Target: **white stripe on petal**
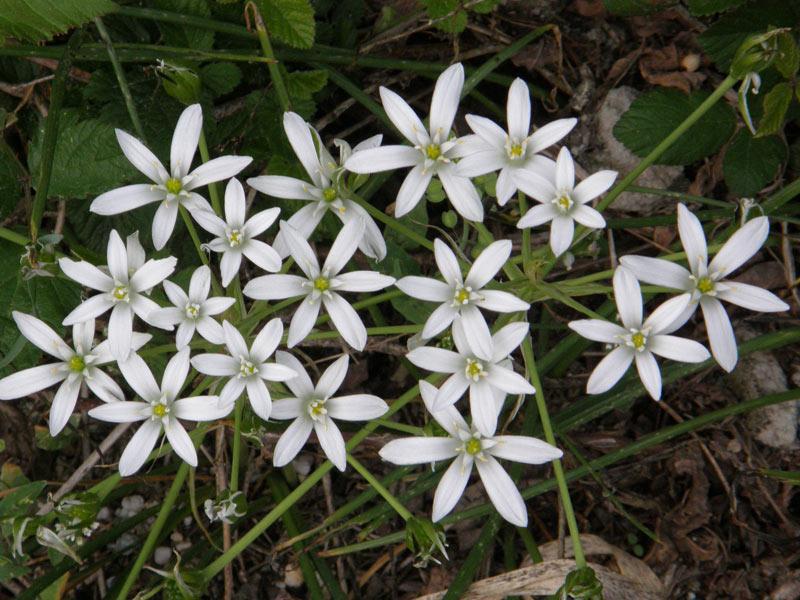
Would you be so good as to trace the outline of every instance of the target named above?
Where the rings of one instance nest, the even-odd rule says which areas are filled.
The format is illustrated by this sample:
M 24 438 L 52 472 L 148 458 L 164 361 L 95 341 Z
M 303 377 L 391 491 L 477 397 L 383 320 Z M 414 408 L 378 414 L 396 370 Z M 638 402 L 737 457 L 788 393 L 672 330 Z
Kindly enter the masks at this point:
M 252 158 L 248 156 L 223 156 L 211 160 L 199 166 L 190 174 L 190 178 L 185 187 L 188 190 L 193 190 L 211 183 L 225 180 L 238 174 L 252 162 Z
M 127 360 L 121 361 L 118 365 L 126 381 L 139 397 L 149 402 L 158 400 L 161 396 L 161 391 L 154 378 L 150 369 L 138 354 L 132 353 Z
M 362 219 L 354 219 L 345 224 L 338 234 L 331 247 L 327 257 L 322 267 L 322 271 L 329 277 L 334 277 L 341 271 L 352 257 L 357 248 L 365 227 Z
M 604 170 L 591 175 L 579 183 L 574 189 L 571 195 L 572 200 L 580 205 L 584 205 L 606 192 L 613 184 L 618 174 L 614 171 Z
M 475 302 L 475 305 L 481 308 L 495 312 L 507 313 L 511 312 L 526 311 L 530 308 L 529 304 L 521 300 L 511 293 L 498 290 L 491 290 L 483 289 L 480 293 L 482 299 Z
M 84 378 L 87 385 L 94 395 L 104 402 L 116 402 L 125 400 L 124 393 L 116 382 L 104 372 L 97 368 L 89 368 L 89 376 Z
M 437 412 L 451 406 L 461 398 L 469 386 L 470 382 L 462 371 L 450 376 L 440 387 L 432 406 L 432 411 Z
M 552 219 L 550 234 L 550 245 L 553 253 L 556 257 L 560 256 L 570 248 L 574 234 L 574 222 L 571 217 L 562 215 L 557 215 Z
M 117 423 L 124 423 L 142 421 L 150 418 L 151 411 L 149 403 L 134 401 L 120 401 L 102 404 L 88 411 L 89 416 L 96 419 L 108 422 Z
M 686 309 L 690 303 L 691 299 L 690 294 L 686 293 L 670 299 L 658 306 L 644 322 L 643 327 L 651 329 L 651 334 L 657 334 L 671 329 L 678 318 L 685 314 Z
M 558 190 L 565 191 L 573 191 L 575 180 L 575 174 L 574 163 L 571 154 L 566 146 L 560 149 L 556 162 L 555 186 Z
M 131 277 L 130 286 L 134 291 L 140 292 L 151 288 L 160 283 L 170 275 L 175 269 L 177 262 L 175 256 L 162 259 L 152 259 L 148 261 Z
M 283 116 L 283 126 L 288 139 L 293 150 L 311 179 L 318 184 L 321 182 L 321 169 L 320 162 L 311 132 L 310 125 L 299 115 L 293 112 L 285 112 Z
M 448 165 L 439 168 L 438 173 L 439 178 L 450 201 L 454 209 L 464 218 L 471 221 L 482 222 L 484 217 L 484 210 L 478 193 L 470 179 L 457 174 L 455 167 Z
M 281 399 L 273 400 L 271 416 L 272 419 L 282 420 L 295 419 L 301 415 L 305 406 L 305 402 L 299 398 L 283 398 Z
M 492 362 L 498 362 L 509 356 L 523 341 L 529 330 L 529 323 L 522 321 L 518 321 L 507 324 L 497 331 L 492 337 L 493 349 Z
M 161 393 L 172 400 L 176 399 L 179 395 L 190 369 L 190 353 L 189 348 L 184 348 L 172 357 L 167 364 L 162 378 Z
M 493 121 L 485 117 L 469 114 L 464 117 L 470 129 L 486 144 L 486 153 L 491 149 L 496 150 L 495 154 L 501 157 L 505 150 L 505 145 L 507 136 L 505 131 Z M 475 176 L 473 174 L 468 176 Z
M 648 340 L 648 350 L 657 355 L 676 361 L 688 363 L 697 363 L 702 362 L 710 358 L 710 354 L 706 348 L 701 344 L 695 341 L 671 335 L 653 335 Z
M 154 246 L 156 250 L 161 250 L 166 244 L 174 229 L 175 224 L 178 212 L 178 205 L 174 202 L 162 202 L 156 211 L 153 221 L 151 231 Z
M 338 291 L 355 292 L 374 292 L 395 284 L 395 278 L 372 271 L 352 271 L 352 272 L 341 274 L 336 276 L 336 284 L 334 289 Z
M 568 327 L 585 338 L 594 341 L 613 344 L 617 344 L 621 342 L 621 337 L 626 335 L 628 331 L 616 324 L 610 322 L 597 319 L 582 319 L 569 322 Z
M 515 372 L 511 369 L 495 364 L 490 366 L 489 370 L 489 374 L 486 380 L 494 387 L 509 394 L 531 394 L 535 393 L 535 388 L 521 375 Z
M 293 355 L 287 352 L 278 350 L 276 353 L 276 359 L 277 363 L 290 368 L 296 372 L 296 376 L 285 383 L 296 396 L 304 398 L 310 396 L 314 391 L 314 386 L 305 368 L 299 360 Z M 274 417 L 275 418 L 290 418 L 288 417 Z
M 464 82 L 464 68 L 459 62 L 447 68 L 438 78 L 432 96 L 429 121 L 431 134 L 438 137 L 442 141 L 447 139 L 459 105 L 459 101 Z
M 271 410 L 271 398 L 268 390 L 263 380 L 257 378 L 246 381 L 246 385 L 249 401 L 253 410 L 259 417 L 265 421 L 269 419 Z
M 264 194 L 278 198 L 302 200 L 316 200 L 317 198 L 309 192 L 309 187 L 316 187 L 304 181 L 295 178 L 284 176 L 258 176 L 247 180 L 248 185 Z
M 605 227 L 606 223 L 604 218 L 598 211 L 591 207 L 586 205 L 576 205 L 571 212 L 572 218 L 579 223 L 589 228 L 597 229 L 601 229 Z
M 522 169 L 514 170 L 513 178 L 516 185 L 522 192 L 540 202 L 545 203 L 549 203 L 557 197 L 558 193 L 556 189 L 551 182 L 538 173 Z
M 194 368 L 201 373 L 213 376 L 231 376 L 239 373 L 239 361 L 233 357 L 223 354 L 206 353 L 195 356 L 191 359 L 191 363 Z
M 299 296 L 304 296 L 308 294 L 308 289 L 302 285 L 308 280 L 299 276 L 279 274 L 261 276 L 248 281 L 243 290 L 244 295 L 251 298 L 262 300 L 279 300 Z
M 461 272 L 456 256 L 447 244 L 439 238 L 434 240 L 434 254 L 437 265 L 446 282 L 451 286 L 455 286 L 463 283 Z
M 683 204 L 679 203 L 677 208 L 678 214 L 678 229 L 682 244 L 686 255 L 690 270 L 697 275 L 698 268 L 703 269 L 707 266 L 707 245 L 705 235 L 701 224 L 698 218 Z
M 313 391 L 313 396 L 325 399 L 331 397 L 340 387 L 347 373 L 349 364 L 349 359 L 347 355 L 343 355 L 331 364 L 323 373 Z
M 243 227 L 243 232 L 247 238 L 253 238 L 260 235 L 270 227 L 275 221 L 279 215 L 280 211 L 279 207 L 273 207 L 253 214 L 245 223 Z
M 441 410 L 434 411 L 433 408 L 438 392 L 437 388 L 427 381 L 421 380 L 419 383 L 420 394 L 426 407 L 434 418 L 452 438 L 458 438 L 458 431 L 469 431 L 469 426 L 455 407 L 451 405 Z
M 425 169 L 423 165 L 416 165 L 409 172 L 402 183 L 397 195 L 395 202 L 395 217 L 399 218 L 410 212 L 418 203 L 425 192 L 432 178 L 432 172 Z
M 241 252 L 235 251 L 227 251 L 224 252 L 220 261 L 220 266 L 221 282 L 223 286 L 227 287 L 237 276 L 241 266 L 242 255 Z
M 12 311 L 12 316 L 18 328 L 24 337 L 33 344 L 45 352 L 61 360 L 66 361 L 72 356 L 73 352 L 55 331 L 42 321 L 34 316 L 16 311 Z M 90 335 L 89 345 L 83 351 L 87 353 L 91 346 L 91 337 Z M 90 321 L 92 330 L 94 330 L 94 323 Z
M 364 421 L 378 418 L 387 412 L 389 407 L 384 401 L 375 395 L 363 394 L 353 394 L 355 395 L 342 396 L 329 399 L 326 403 L 328 414 L 331 418 L 336 419 L 350 421 Z
M 428 137 L 427 132 L 422 122 L 412 108 L 396 93 L 384 87 L 380 87 L 379 91 L 382 103 L 388 117 L 406 139 L 415 145 L 420 144 L 426 141 Z M 347 170 L 352 170 L 348 164 L 345 164 Z M 354 155 L 358 155 L 357 151 Z
M 308 242 L 301 234 L 301 233 L 286 221 L 281 221 L 280 228 L 289 247 L 291 254 L 298 266 L 310 280 L 319 275 L 319 264 L 315 254 Z
M 485 360 L 490 360 L 493 354 L 493 350 L 491 333 L 484 317 L 480 310 L 475 305 L 467 305 L 461 309 L 460 314 L 456 317 L 455 322 L 460 324 L 463 328 L 465 335 L 464 337 L 473 354 L 478 357 Z
M 413 350 L 406 355 L 407 359 L 417 366 L 433 372 L 454 373 L 461 371 L 464 367 L 465 362 L 463 357 L 459 354 L 455 352 L 441 348 L 423 346 Z
M 413 147 L 400 145 L 389 145 L 371 149 L 363 150 L 353 154 L 345 163 L 345 167 L 348 171 L 365 174 L 394 170 L 415 165 L 422 162 L 422 154 Z
M 526 151 L 527 154 L 534 154 L 556 143 L 570 133 L 577 123 L 577 119 L 573 118 L 566 118 L 553 121 L 537 129 L 533 134 L 529 136 Z
M 535 227 L 546 223 L 554 219 L 559 214 L 551 202 L 546 203 L 533 206 L 521 217 L 517 224 L 517 228 L 523 229 Z
M 476 290 L 482 288 L 496 276 L 507 260 L 510 255 L 512 248 L 512 242 L 509 240 L 498 240 L 488 245 L 475 260 L 465 279 L 465 284 Z
M 517 185 L 515 181 L 513 173 L 519 170 L 516 168 L 506 167 L 501 169 L 498 175 L 495 186 L 495 192 L 499 206 L 504 206 L 517 191 Z
M 173 410 L 176 417 L 181 419 L 193 421 L 210 421 L 223 418 L 231 411 L 232 404 L 220 404 L 218 396 L 193 396 L 175 401 L 173 405 Z
M 321 302 L 308 296 L 296 308 L 289 327 L 287 341 L 287 345 L 290 349 L 295 346 L 300 342 L 305 339 L 314 326 L 320 311 Z
M 274 353 L 278 346 L 283 335 L 283 325 L 280 318 L 274 318 L 266 323 L 254 340 L 251 346 L 251 356 L 254 362 L 261 363 Z
M 269 272 L 276 272 L 281 269 L 282 261 L 280 255 L 269 245 L 259 240 L 251 239 L 246 242 L 242 253 L 253 263 L 262 269 Z
M 108 326 L 108 336 L 111 352 L 115 359 L 122 362 L 128 358 L 131 350 L 132 341 L 133 312 L 130 306 L 123 304 L 117 304 L 112 310 L 110 316 Z
M 224 333 L 221 325 L 210 316 L 204 316 L 197 320 L 195 324 L 196 329 L 200 336 L 213 344 L 224 344 Z
M 506 111 L 509 136 L 514 139 L 521 140 L 527 137 L 530 130 L 531 110 L 530 93 L 527 85 L 521 78 L 516 78 L 509 88 L 507 100 Z
M 193 218 L 201 228 L 217 236 L 222 237 L 226 236 L 226 223 L 212 211 L 196 211 L 191 214 Z
M 469 399 L 470 413 L 472 417 L 474 426 L 485 436 L 492 436 L 495 432 L 497 426 L 498 412 L 494 394 L 491 384 L 485 380 L 481 380 L 470 384 L 469 389 Z
M 430 339 L 451 325 L 458 314 L 458 309 L 450 305 L 450 302 L 445 302 L 436 308 L 427 319 L 420 334 L 423 339 Z
M 456 166 L 456 170 L 457 174 L 463 177 L 477 177 L 493 171 L 501 169 L 506 163 L 506 158 L 501 150 L 491 147 L 489 148 L 469 155 L 458 162 Z
M 243 186 L 237 179 L 231 178 L 226 185 L 224 199 L 224 208 L 225 220 L 230 227 L 241 228 L 245 222 L 246 212 L 246 201 Z
M 106 293 L 102 293 L 91 297 L 84 301 L 69 313 L 65 318 L 62 324 L 66 326 L 75 324 L 94 319 L 109 310 L 114 304 Z

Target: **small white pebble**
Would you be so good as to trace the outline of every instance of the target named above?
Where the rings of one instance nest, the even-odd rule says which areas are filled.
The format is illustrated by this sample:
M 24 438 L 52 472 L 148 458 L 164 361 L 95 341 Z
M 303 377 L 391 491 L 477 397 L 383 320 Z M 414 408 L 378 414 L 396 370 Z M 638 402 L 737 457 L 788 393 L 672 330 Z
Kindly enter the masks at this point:
M 290 562 L 286 566 L 284 573 L 284 583 L 286 587 L 293 588 L 298 588 L 303 585 L 304 581 L 302 571 L 297 563 Z
M 172 556 L 172 552 L 171 548 L 164 546 L 160 546 L 155 549 L 154 556 L 154 562 L 160 566 L 164 566 L 170 561 Z
M 173 531 L 170 536 L 170 540 L 176 544 L 182 542 L 184 538 L 182 534 L 178 531 Z
M 313 458 L 309 453 L 304 453 L 295 458 L 291 463 L 299 478 L 302 480 L 310 473 L 311 468 L 313 465 Z

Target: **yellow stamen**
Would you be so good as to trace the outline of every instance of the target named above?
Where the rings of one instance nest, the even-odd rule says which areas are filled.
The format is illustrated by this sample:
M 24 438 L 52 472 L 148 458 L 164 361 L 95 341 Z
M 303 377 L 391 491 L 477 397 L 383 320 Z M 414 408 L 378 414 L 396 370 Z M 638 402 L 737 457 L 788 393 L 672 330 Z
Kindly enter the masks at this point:
M 698 280 L 697 285 L 697 289 L 703 294 L 707 294 L 714 290 L 714 282 L 708 277 L 703 277 Z
M 235 247 L 239 246 L 242 242 L 242 234 L 240 230 L 236 229 L 232 229 L 228 234 L 228 242 L 231 247 Z
M 521 157 L 523 153 L 523 149 L 521 144 L 516 143 L 511 146 L 509 150 L 509 156 L 512 158 L 517 158 Z
M 74 355 L 69 361 L 68 365 L 70 370 L 74 372 L 82 372 L 86 366 L 83 357 L 78 355 Z
M 433 160 L 437 160 L 441 155 L 441 149 L 439 145 L 435 144 L 429 144 L 426 148 L 425 152 L 428 159 Z
M 161 404 L 156 404 L 153 408 L 153 415 L 159 417 L 159 418 L 164 417 L 167 413 L 167 408 L 165 405 Z
M 466 452 L 470 455 L 474 456 L 479 453 L 482 449 L 482 445 L 479 439 L 473 437 L 466 443 L 465 448 Z
M 181 191 L 182 187 L 181 181 L 175 178 L 171 178 L 166 181 L 165 187 L 169 193 L 177 195 Z
M 326 278 L 321 276 L 314 279 L 314 288 L 320 292 L 324 292 L 328 290 L 330 286 L 330 281 Z
M 112 295 L 115 300 L 122 301 L 127 300 L 128 296 L 128 291 L 129 291 L 127 286 L 120 285 L 115 287 L 112 292 Z
M 323 190 L 323 197 L 326 202 L 333 202 L 337 197 L 337 192 L 333 187 L 329 187 Z
M 638 333 L 633 334 L 631 338 L 632 343 L 637 350 L 641 350 L 645 345 L 646 339 L 645 335 L 641 332 L 636 332 Z

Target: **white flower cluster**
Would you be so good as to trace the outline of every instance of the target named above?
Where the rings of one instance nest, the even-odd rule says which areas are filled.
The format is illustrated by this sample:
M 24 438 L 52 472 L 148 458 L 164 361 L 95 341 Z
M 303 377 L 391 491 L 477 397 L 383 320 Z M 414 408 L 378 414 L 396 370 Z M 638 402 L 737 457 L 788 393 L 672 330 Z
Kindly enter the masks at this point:
M 21 371 L 0 380 L 0 399 L 24 397 L 60 382 L 49 413 L 52 436 L 65 428 L 84 382 L 102 403 L 87 414 L 102 421 L 142 423 L 119 458 L 120 474 L 130 475 L 140 470 L 163 433 L 176 453 L 189 464 L 197 465 L 195 443 L 180 421 L 212 421 L 226 417 L 243 392 L 260 419 L 292 420 L 272 451 L 276 467 L 291 462 L 314 431 L 324 453 L 339 470 L 346 469 L 346 446 L 335 422 L 377 419 L 389 409 L 383 400 L 371 394 L 336 395 L 348 372 L 348 355 L 333 361 L 314 384 L 298 358 L 278 348 L 284 340 L 284 322 L 274 317 L 254 335 L 233 308 L 243 257 L 267 273 L 246 281 L 242 294 L 256 301 L 296 300 L 284 343 L 291 349 L 309 336 L 323 309 L 343 340 L 358 352 L 367 346 L 367 329 L 346 294 L 378 291 L 394 285 L 413 298 L 438 304 L 420 331 L 423 344 L 450 329 L 454 351 L 438 345 L 421 345 L 408 352 L 408 361 L 421 368 L 446 375 L 439 389 L 422 380 L 419 388 L 425 406 L 447 435 L 391 440 L 379 454 L 395 464 L 423 464 L 452 459 L 436 490 L 432 517 L 437 522 L 455 507 L 475 465 L 491 501 L 506 520 L 523 527 L 528 519 L 523 497 L 497 459 L 538 465 L 561 457 L 562 451 L 536 438 L 496 433 L 506 396 L 536 393 L 527 379 L 515 371 L 511 357 L 530 331 L 523 317 L 530 306 L 495 279 L 511 258 L 512 242 L 503 239 L 487 245 L 469 266 L 442 238 L 434 241 L 434 258 L 443 279 L 409 276 L 396 280 L 378 272 L 348 268 L 357 250 L 380 262 L 388 252 L 379 227 L 355 198 L 350 184 L 364 174 L 410 167 L 396 198 L 395 215 L 402 218 L 420 201 L 433 177 L 437 177 L 455 210 L 465 219 L 482 222 L 485 208 L 471 178 L 497 171 L 496 197 L 502 208 L 518 190 L 538 202 L 519 219 L 518 228 L 550 224 L 550 247 L 557 258 L 573 243 L 575 221 L 587 228 L 604 228 L 605 220 L 590 203 L 610 188 L 617 173 L 602 170 L 577 183 L 571 152 L 562 147 L 555 161 L 539 154 L 571 132 L 576 119 L 560 119 L 531 132 L 531 105 L 526 83 L 515 79 L 508 93 L 507 131 L 484 117 L 466 115 L 473 134 L 455 137 L 453 126 L 464 82 L 463 66 L 455 64 L 442 73 L 435 86 L 427 126 L 398 94 L 381 87 L 383 109 L 409 144 L 381 146 L 382 136 L 375 136 L 353 147 L 338 139 L 338 161 L 326 149 L 318 133 L 296 113 L 284 114 L 284 130 L 309 180 L 267 174 L 246 181 L 252 188 L 272 197 L 304 201 L 308 204 L 280 224 L 272 246 L 259 239 L 279 218 L 279 207 L 247 215 L 246 192 L 235 176 L 252 161 L 249 157 L 224 156 L 190 170 L 203 124 L 200 105 L 189 106 L 180 117 L 172 140 L 170 171 L 137 139 L 119 130 L 116 137 L 129 161 L 153 183 L 129 185 L 100 195 L 90 210 L 108 216 L 158 202 L 151 235 L 157 251 L 166 246 L 181 206 L 213 239 L 203 246 L 218 255 L 222 286 L 236 282 L 229 297 L 210 296 L 214 275 L 207 265 L 193 271 L 188 292 L 167 279 L 176 269 L 176 258 L 148 259 L 135 233 L 124 242 L 115 230 L 110 236 L 105 267 L 63 257 L 59 263 L 64 274 L 96 292 L 68 315 L 63 325 L 73 325 L 72 347 L 37 317 L 16 312 L 12 315 L 24 337 L 59 361 Z M 681 204 L 677 221 L 690 270 L 663 259 L 625 256 L 612 281 L 622 326 L 600 320 L 574 320 L 569 326 L 586 338 L 616 346 L 589 377 L 588 393 L 610 390 L 634 361 L 646 390 L 658 400 L 662 383 L 655 355 L 683 362 L 704 362 L 710 353 L 699 343 L 672 335 L 701 306 L 715 359 L 728 371 L 736 364 L 736 342 L 720 299 L 757 311 L 780 311 L 789 308 L 769 291 L 724 279 L 762 247 L 770 229 L 766 217 L 755 218 L 734 233 L 709 264 L 701 223 Z M 134 332 L 134 316 L 151 326 L 175 332 L 176 353 L 170 358 L 159 386 L 144 358 L 151 335 Z M 322 264 L 308 239 L 329 210 L 343 224 Z M 682 291 L 644 318 L 638 280 Z M 196 190 L 225 179 L 224 214 L 218 214 Z M 192 395 L 191 367 L 221 386 L 215 395 Z M 114 363 L 138 399 L 130 399 L 102 368 Z M 106 341 L 95 344 L 95 319 L 109 311 Z M 208 343 L 219 350 L 189 356 L 195 332 Z M 468 391 L 470 423 L 453 406 Z M 273 400 L 269 383 L 281 383 L 291 396 Z M 149 296 L 161 285 L 170 304 L 161 307 Z M 483 311 L 502 314 L 492 331 Z

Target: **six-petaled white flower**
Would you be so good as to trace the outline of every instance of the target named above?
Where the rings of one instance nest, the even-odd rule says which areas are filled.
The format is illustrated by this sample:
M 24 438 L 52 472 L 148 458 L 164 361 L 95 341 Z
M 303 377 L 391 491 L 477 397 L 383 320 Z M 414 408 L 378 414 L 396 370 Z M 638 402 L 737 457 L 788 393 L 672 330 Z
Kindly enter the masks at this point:
M 690 270 L 666 260 L 641 256 L 624 256 L 621 261 L 640 281 L 683 291 L 691 298 L 688 307 L 673 325 L 672 330 L 678 329 L 693 315 L 699 305 L 703 313 L 712 353 L 716 361 L 728 372 L 732 371 L 738 360 L 737 346 L 732 326 L 721 300 L 758 312 L 777 312 L 789 310 L 789 306 L 774 294 L 757 286 L 724 279 L 751 258 L 763 245 L 769 234 L 768 217 L 757 217 L 748 222 L 732 235 L 709 263 L 706 239 L 702 226 L 696 216 L 682 204 L 678 204 L 678 229 Z
M 195 212 L 194 217 L 200 226 L 217 237 L 204 246 L 214 251 L 222 254 L 220 265 L 222 284 L 226 287 L 238 273 L 243 255 L 259 267 L 270 272 L 275 272 L 281 269 L 281 257 L 271 246 L 255 238 L 271 226 L 278 216 L 280 209 L 275 207 L 258 212 L 246 220 L 246 201 L 243 186 L 233 177 L 226 186 L 224 203 L 225 221 L 210 211 Z
M 111 230 L 107 250 L 108 274 L 86 261 L 75 261 L 68 258 L 59 259 L 59 264 L 65 275 L 87 287 L 102 292 L 87 299 L 66 316 L 63 325 L 71 325 L 95 318 L 111 309 L 108 327 L 108 339 L 112 356 L 117 360 L 125 360 L 131 351 L 133 335 L 133 315 L 137 315 L 147 323 L 149 314 L 159 306 L 143 294 L 160 283 L 174 271 L 177 258 L 150 259 L 135 270 L 131 270 L 126 247 L 116 230 Z M 137 263 L 141 258 L 136 256 Z
M 707 360 L 710 356 L 708 350 L 698 342 L 668 334 L 672 325 L 685 309 L 689 302 L 689 295 L 682 295 L 668 300 L 655 309 L 649 317 L 643 320 L 643 307 L 640 287 L 634 275 L 624 267 L 618 267 L 614 273 L 613 282 L 615 300 L 622 326 L 598 319 L 586 319 L 569 322 L 569 327 L 585 338 L 617 346 L 595 367 L 587 383 L 587 393 L 598 394 L 608 390 L 622 377 L 634 360 L 640 378 L 644 386 L 653 399 L 659 400 L 661 396 L 662 381 L 659 367 L 655 355 L 681 362 L 698 363 Z
M 298 374 L 285 384 L 295 396 L 273 401 L 272 418 L 281 420 L 294 419 L 278 440 L 273 453 L 273 464 L 278 467 L 288 464 L 297 454 L 306 442 L 312 430 L 316 433 L 320 445 L 328 458 L 341 472 L 346 468 L 346 452 L 344 440 L 334 420 L 361 421 L 378 418 L 388 410 L 387 404 L 376 395 L 360 394 L 332 397 L 340 387 L 347 373 L 349 362 L 348 355 L 341 356 L 326 369 L 315 386 L 300 361 L 289 353 L 280 351 L 276 355 L 277 362 L 292 369 Z
M 453 405 L 436 410 L 436 389 L 428 382 L 420 381 L 420 389 L 423 400 L 434 418 L 449 435 L 445 437 L 410 437 L 390 441 L 378 452 L 383 459 L 398 465 L 409 465 L 431 463 L 455 458 L 443 475 L 435 492 L 432 513 L 432 521 L 438 521 L 451 512 L 462 495 L 475 465 L 491 501 L 502 517 L 514 525 L 525 527 L 528 521 L 527 510 L 523 499 L 516 485 L 497 460 L 502 459 L 529 464 L 543 464 L 559 458 L 563 455 L 561 450 L 541 440 L 532 437 L 511 435 L 494 435 L 494 431 L 486 433 L 469 426 Z
M 363 350 L 367 339 L 366 328 L 357 313 L 339 292 L 370 292 L 380 290 L 394 283 L 394 278 L 371 271 L 354 271 L 347 273 L 340 273 L 354 254 L 364 230 L 363 220 L 355 219 L 345 224 L 337 236 L 321 268 L 314 252 L 306 239 L 295 229 L 285 221 L 281 222 L 281 229 L 290 248 L 292 257 L 305 276 L 281 274 L 267 275 L 251 279 L 244 288 L 243 293 L 251 298 L 263 300 L 275 300 L 296 297 L 304 297 L 293 315 L 289 328 L 287 345 L 291 348 L 303 340 L 313 328 L 322 304 L 328 313 L 334 326 L 345 341 L 358 351 Z
M 108 340 L 94 346 L 95 320 L 91 319 L 73 326 L 73 347 L 69 346 L 45 323 L 36 317 L 12 310 L 12 317 L 23 336 L 40 349 L 57 358 L 59 362 L 29 368 L 0 379 L 0 400 L 8 400 L 27 396 L 61 382 L 53 398 L 49 421 L 50 435 L 55 436 L 63 429 L 74 409 L 82 383 L 86 384 L 93 393 L 105 403 L 124 400 L 123 392 L 112 378 L 98 368 L 113 361 Z M 137 350 L 152 337 L 148 334 L 134 333 L 132 349 Z
M 401 133 L 412 145 L 390 145 L 356 152 L 345 162 L 345 169 L 357 173 L 373 173 L 407 167 L 412 167 L 401 186 L 396 199 L 395 214 L 398 218 L 411 211 L 421 199 L 434 175 L 438 176 L 453 207 L 466 219 L 473 221 L 483 221 L 484 213 L 479 194 L 469 178 L 459 174 L 454 160 L 462 156 L 463 144 L 457 139 L 450 139 L 452 125 L 458 109 L 459 101 L 464 82 L 464 70 L 460 63 L 451 66 L 440 75 L 435 86 L 430 108 L 429 128 L 426 128 L 415 112 L 399 95 L 384 87 L 379 88 L 383 106 L 389 118 Z
M 156 309 L 148 317 L 151 322 L 165 329 L 178 325 L 176 336 L 176 347 L 180 351 L 189 344 L 196 330 L 204 339 L 214 344 L 224 344 L 224 336 L 222 326 L 212 317 L 224 312 L 236 301 L 232 297 L 208 297 L 210 290 L 211 272 L 207 266 L 201 266 L 195 270 L 191 277 L 188 295 L 176 284 L 167 280 L 163 282 L 164 289 L 173 306 Z
M 278 317 L 268 322 L 255 338 L 250 348 L 239 331 L 227 321 L 223 321 L 223 329 L 228 355 L 208 353 L 198 355 L 192 358 L 192 365 L 203 374 L 220 377 L 229 377 L 228 381 L 221 390 L 219 400 L 222 405 L 232 405 L 246 388 L 251 408 L 262 420 L 269 420 L 272 407 L 271 395 L 264 381 L 286 381 L 297 376 L 294 370 L 279 364 L 266 362 L 279 345 L 283 334 L 283 325 Z
M 180 204 L 192 211 L 212 210 L 207 201 L 194 190 L 211 183 L 230 178 L 239 173 L 253 160 L 249 156 L 226 156 L 215 158 L 189 172 L 201 133 L 203 117 L 200 105 L 196 104 L 186 108 L 180 116 L 173 135 L 170 156 L 170 171 L 168 172 L 159 160 L 140 140 L 121 130 L 116 130 L 117 139 L 124 154 L 136 169 L 151 180 L 153 184 L 134 184 L 115 189 L 98 196 L 90 206 L 90 211 L 103 215 L 112 215 L 129 211 L 154 202 L 160 202 L 152 224 L 152 238 L 156 249 L 163 248 L 172 233 Z
M 342 193 L 345 183 L 342 176 L 344 171 L 343 164 L 352 153 L 379 147 L 383 135 L 376 135 L 356 145 L 353 149 L 344 140 L 334 140 L 341 150 L 338 163 L 325 148 L 318 133 L 296 113 L 286 112 L 283 121 L 286 135 L 295 153 L 309 176 L 311 183 L 287 176 L 264 175 L 248 179 L 247 183 L 256 190 L 273 197 L 307 201 L 308 204 L 293 214 L 287 221 L 307 239 L 320 223 L 326 212 L 330 211 L 344 223 L 356 218 L 362 218 L 365 224 L 364 234 L 358 245 L 364 254 L 381 261 L 386 255 L 386 245 L 380 230 L 367 211 Z M 273 246 L 283 258 L 289 255 L 290 249 L 282 233 L 278 233 Z
M 132 475 L 140 469 L 155 446 L 163 430 L 174 451 L 186 462 L 192 466 L 197 466 L 197 454 L 192 440 L 178 419 L 201 422 L 219 419 L 227 415 L 232 406 L 219 404 L 217 396 L 198 396 L 179 398 L 190 369 L 189 349 L 185 348 L 172 357 L 166 366 L 160 388 L 156 382 L 148 366 L 138 354 L 132 353 L 128 359 L 119 363 L 119 367 L 125 379 L 141 400 L 113 402 L 102 405 L 90 410 L 88 414 L 93 418 L 114 423 L 143 422 L 130 440 L 120 458 L 119 471 L 122 476 Z
M 523 169 L 546 175 L 552 170 L 553 161 L 538 153 L 561 140 L 573 129 L 577 122 L 576 118 L 557 119 L 530 133 L 531 105 L 528 85 L 517 77 L 509 88 L 506 113 L 508 131 L 506 132 L 489 118 L 468 114 L 465 119 L 475 135 L 465 138 L 463 142 L 468 149 L 464 151 L 465 157 L 458 162 L 457 171 L 467 177 L 474 177 L 499 170 L 496 185 L 496 195 L 499 205 L 504 206 L 517 190 L 515 174 Z
M 484 289 L 506 262 L 512 250 L 511 240 L 499 240 L 487 246 L 475 260 L 467 275 L 464 279 L 456 256 L 443 240 L 435 239 L 434 244 L 434 254 L 437 265 L 445 281 L 416 276 L 402 277 L 395 285 L 408 295 L 422 300 L 442 303 L 428 318 L 421 333 L 423 339 L 430 339 L 445 329 L 457 318 L 462 319 L 466 328 L 473 337 L 472 343 L 478 353 L 486 359 L 491 356 L 491 332 L 479 308 L 504 313 L 528 310 L 529 305 L 512 294 L 501 290 Z
M 506 394 L 535 394 L 535 388 L 523 377 L 508 367 L 506 361 L 511 353 L 521 344 L 529 329 L 528 322 L 514 322 L 503 327 L 492 336 L 490 352 L 487 356 L 479 356 L 471 344 L 475 334 L 460 320 L 456 320 L 452 326 L 453 339 L 457 352 L 440 348 L 424 346 L 414 349 L 406 357 L 415 365 L 430 371 L 451 374 L 439 389 L 433 408 L 439 410 L 454 404 L 469 388 L 470 398 L 470 411 L 475 427 L 485 435 L 492 435 L 496 428 L 498 415 Z
M 599 212 L 587 204 L 609 189 L 617 177 L 617 173 L 609 170 L 598 171 L 575 186 L 575 171 L 572 157 L 568 149 L 564 147 L 560 150 L 551 178 L 532 171 L 522 170 L 515 172 L 515 180 L 519 189 L 536 200 L 539 204 L 529 209 L 516 225 L 520 228 L 531 228 L 551 221 L 550 238 L 550 246 L 555 256 L 559 256 L 568 250 L 573 240 L 575 221 L 587 227 L 597 229 L 605 227 L 605 220 Z

